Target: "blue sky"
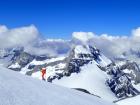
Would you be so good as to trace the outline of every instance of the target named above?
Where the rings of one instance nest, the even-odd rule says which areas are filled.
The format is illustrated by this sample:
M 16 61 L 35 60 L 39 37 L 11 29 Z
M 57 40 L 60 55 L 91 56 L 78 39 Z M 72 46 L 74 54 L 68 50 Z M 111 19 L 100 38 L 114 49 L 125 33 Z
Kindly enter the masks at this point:
M 40 32 L 44 37 L 53 38 L 60 38 L 69 39 L 71 36 L 72 32 L 79 31 L 89 32 L 88 31 L 97 33 L 98 34 L 106 33 L 112 35 L 129 35 L 131 32 L 131 30 L 140 26 L 140 0 L 0 0 L 0 24 L 3 24 L 8 26 L 9 28 L 20 27 L 28 25 L 33 24 L 38 28 Z

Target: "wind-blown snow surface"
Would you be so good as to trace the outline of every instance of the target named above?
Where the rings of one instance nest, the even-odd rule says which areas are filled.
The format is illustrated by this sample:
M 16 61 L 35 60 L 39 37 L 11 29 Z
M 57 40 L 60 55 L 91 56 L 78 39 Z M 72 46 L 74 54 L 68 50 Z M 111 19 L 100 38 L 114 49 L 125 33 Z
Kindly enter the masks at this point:
M 27 76 L 25 76 L 16 72 L 0 67 L 0 105 L 113 105 L 113 104 L 106 102 L 97 97 L 80 92 L 75 90 L 69 89 L 51 84 L 46 82 L 40 81 Z

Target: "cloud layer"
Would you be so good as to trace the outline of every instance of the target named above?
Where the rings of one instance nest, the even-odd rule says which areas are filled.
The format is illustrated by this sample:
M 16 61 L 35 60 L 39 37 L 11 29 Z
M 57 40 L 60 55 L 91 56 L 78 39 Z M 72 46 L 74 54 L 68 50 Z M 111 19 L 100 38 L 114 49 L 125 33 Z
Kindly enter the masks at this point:
M 48 41 L 45 41 L 47 43 L 43 43 L 44 41 L 46 39 L 41 39 L 41 37 L 37 28 L 33 25 L 21 27 L 12 29 L 8 29 L 5 25 L 0 25 L 0 49 L 5 49 L 9 48 L 8 49 L 19 47 L 24 47 L 24 51 L 30 53 L 30 54 L 39 55 L 43 55 L 56 56 L 57 54 L 57 52 L 55 48 L 50 45 L 48 45 Z M 0 56 L 1 54 L 3 52 L 0 52 Z M 59 45 L 58 47 L 60 47 Z
M 132 52 L 135 52 L 135 55 L 139 50 L 140 52 L 140 27 L 136 28 L 138 29 L 133 29 L 131 35 L 129 36 L 115 36 L 106 34 L 98 35 L 95 34 L 90 32 L 91 33 L 87 32 L 74 32 L 74 33 L 73 37 L 75 38 L 79 38 L 78 40 L 81 40 L 81 38 L 78 37 L 81 37 L 83 34 L 86 39 L 87 36 L 87 38 L 92 35 L 93 36 L 89 38 L 88 43 L 93 46 L 95 46 L 101 50 L 105 55 L 111 58 L 113 57 L 117 57 L 123 54 L 128 54 L 126 55 L 132 56 Z M 136 55 L 135 58 L 137 58 Z M 134 59 L 134 56 L 133 57 Z
M 25 27 L 16 28 L 12 29 L 8 29 L 6 26 L 2 25 L 1 27 L 0 25 L 0 48 L 8 48 L 18 46 L 28 46 L 28 44 L 33 42 L 34 41 L 38 38 L 39 33 L 36 27 L 33 25 Z
M 84 42 L 82 43 L 86 43 L 86 42 L 94 37 L 94 33 L 90 32 L 73 32 L 72 35 L 72 37 L 78 40 Z
M 85 43 L 83 44 L 87 43 L 100 49 L 106 56 L 110 57 L 110 58 L 119 56 L 123 54 L 131 55 L 130 59 L 131 58 L 137 58 L 134 54 L 140 52 L 140 32 L 140 27 L 137 28 L 132 30 L 132 34 L 131 32 L 130 36 L 115 36 L 106 34 L 98 35 L 92 32 L 73 32 L 72 35 L 72 40 L 63 40 L 59 39 L 53 40 L 55 39 L 41 39 L 40 36 L 38 29 L 33 25 L 28 26 L 24 27 L 16 28 L 12 29 L 8 29 L 5 25 L 0 25 L 0 49 L 3 48 L 23 47 L 24 47 L 25 51 L 36 55 L 49 55 L 54 56 L 58 54 L 63 54 L 67 53 L 74 44 Z M 139 53 L 139 57 L 140 55 L 140 53 Z

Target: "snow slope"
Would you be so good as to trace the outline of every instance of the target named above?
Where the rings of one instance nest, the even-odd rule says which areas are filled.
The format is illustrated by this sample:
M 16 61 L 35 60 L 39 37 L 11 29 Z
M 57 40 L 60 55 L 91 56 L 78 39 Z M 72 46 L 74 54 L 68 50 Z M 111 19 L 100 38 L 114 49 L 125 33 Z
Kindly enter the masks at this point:
M 140 101 L 140 95 L 130 98 L 122 100 L 116 103 L 116 104 L 121 105 L 139 105 Z M 136 89 L 140 90 L 140 84 L 135 85 L 134 83 L 133 85 Z
M 125 99 L 116 103 L 116 104 L 121 105 L 139 105 L 140 103 L 140 95 L 137 96 L 132 98 Z
M 71 74 L 71 76 L 69 77 L 63 77 L 62 79 L 58 80 L 54 80 L 53 83 L 56 84 L 67 87 L 72 88 L 82 88 L 87 90 L 93 94 L 97 95 L 106 100 L 111 101 L 115 100 L 117 99 L 115 95 L 111 92 L 109 87 L 105 85 L 106 80 L 108 77 L 108 76 L 105 72 L 100 70 L 97 66 L 95 61 L 93 61 L 88 64 L 82 67 L 81 68 L 81 72 L 77 74 L 75 73 Z
M 51 84 L 46 82 L 40 81 L 27 76 L 25 76 L 16 72 L 0 67 L 0 105 L 115 105 L 101 100 L 101 99 L 94 96 L 83 93 L 75 90 L 69 89 Z
M 117 99 L 113 92 L 111 92 L 110 88 L 105 84 L 108 77 L 109 76 L 96 65 L 101 65 L 99 66 L 103 67 L 111 63 L 111 61 L 106 57 L 102 54 L 99 55 L 99 59 L 98 62 L 91 57 L 89 56 L 85 56 L 81 58 L 80 59 L 79 54 L 87 54 L 92 55 L 90 47 L 88 46 L 77 45 L 74 50 L 74 58 L 71 59 L 93 60 L 88 63 L 89 64 L 85 64 L 82 66 L 81 67 L 79 66 L 81 68 L 79 73 L 72 73 L 69 77 L 63 76 L 60 80 L 56 79 L 51 82 L 54 84 L 60 85 L 62 86 L 72 88 L 80 88 L 85 89 L 93 94 L 97 95 L 104 99 L 112 102 L 113 101 Z M 64 71 L 56 71 L 54 67 L 47 66 L 46 77 L 46 81 L 48 77 L 51 76 L 55 75 L 56 73 L 60 73 Z M 32 74 L 32 77 L 42 79 L 40 70 L 39 71 Z M 95 48 L 94 48 L 95 50 L 97 49 Z M 76 63 L 75 65 L 77 65 Z

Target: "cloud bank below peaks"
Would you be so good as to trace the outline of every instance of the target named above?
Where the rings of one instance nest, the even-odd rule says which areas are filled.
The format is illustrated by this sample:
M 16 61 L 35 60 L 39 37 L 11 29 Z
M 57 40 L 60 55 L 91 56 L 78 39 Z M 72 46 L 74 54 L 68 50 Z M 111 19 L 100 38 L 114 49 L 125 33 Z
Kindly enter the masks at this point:
M 132 30 L 132 34 L 131 32 L 130 36 L 120 36 L 122 35 L 115 36 L 106 34 L 96 35 L 95 33 L 91 32 L 73 32 L 72 35 L 72 40 L 64 40 L 56 39 L 58 40 L 50 39 L 42 39 L 37 28 L 33 25 L 27 26 L 11 29 L 8 28 L 4 25 L 0 25 L 0 49 L 3 48 L 9 48 L 20 47 L 24 47 L 25 51 L 36 55 L 50 55 L 54 56 L 58 54 L 66 54 L 70 49 L 73 45 L 78 44 L 89 44 L 98 48 L 108 57 L 113 58 L 111 57 L 116 57 L 124 54 L 127 55 L 131 55 L 135 53 L 135 54 L 139 51 L 140 53 L 140 27 L 137 28 Z
M 34 55 L 46 55 L 53 56 L 57 54 L 53 48 L 51 46 L 43 45 L 40 46 L 40 43 L 45 39 L 41 39 L 41 37 L 37 28 L 33 25 L 21 27 L 10 29 L 9 29 L 4 25 L 0 25 L 0 49 L 5 49 L 9 48 L 8 49 L 20 47 L 24 47 L 24 51 Z
M 105 55 L 112 58 L 112 57 L 116 57 L 121 55 L 125 53 L 126 54 L 131 55 L 131 51 L 136 51 L 134 52 L 140 51 L 140 27 L 137 28 L 132 30 L 132 34 L 131 32 L 130 36 L 120 36 L 122 35 L 115 36 L 106 34 L 98 35 L 95 34 L 91 32 L 74 32 L 72 35 L 73 38 L 77 40 L 79 40 L 83 42 L 85 42 L 85 41 L 89 44 L 93 46 L 95 46 L 101 50 Z

